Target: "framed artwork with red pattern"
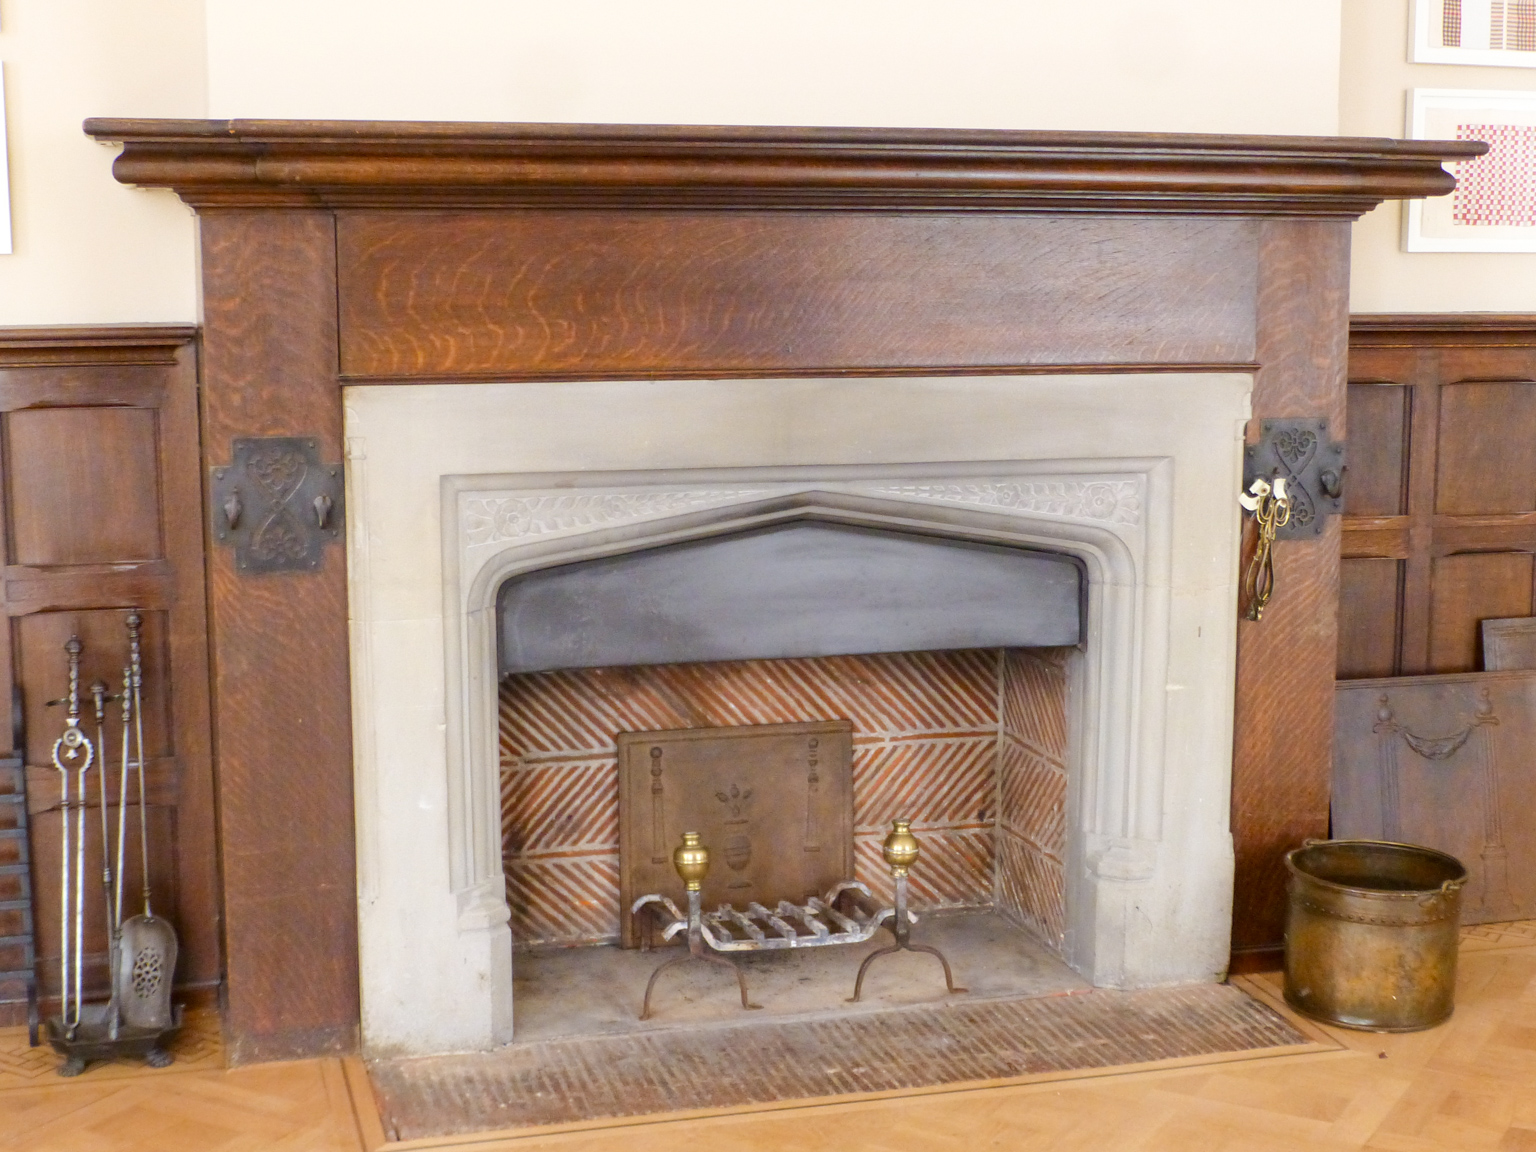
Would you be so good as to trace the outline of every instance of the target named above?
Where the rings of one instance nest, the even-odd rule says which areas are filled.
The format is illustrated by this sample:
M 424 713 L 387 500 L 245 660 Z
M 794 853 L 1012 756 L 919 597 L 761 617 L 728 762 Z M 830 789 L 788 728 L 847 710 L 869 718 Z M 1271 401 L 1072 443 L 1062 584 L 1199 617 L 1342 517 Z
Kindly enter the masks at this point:
M 1417 139 L 1482 140 L 1491 146 L 1485 156 L 1446 165 L 1457 178 L 1457 187 L 1450 196 L 1407 202 L 1403 245 L 1408 252 L 1536 252 L 1536 90 L 1518 91 L 1414 89 L 1408 95 L 1408 138 Z
M 1510 67 L 1536 67 L 1536 0 L 1414 0 L 1410 56 L 1411 62 Z

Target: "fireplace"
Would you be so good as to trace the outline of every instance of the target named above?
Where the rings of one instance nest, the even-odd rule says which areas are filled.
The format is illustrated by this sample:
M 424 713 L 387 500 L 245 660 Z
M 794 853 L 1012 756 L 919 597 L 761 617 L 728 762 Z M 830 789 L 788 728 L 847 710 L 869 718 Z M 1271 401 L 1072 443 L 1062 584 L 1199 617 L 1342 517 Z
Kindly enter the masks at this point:
M 625 911 L 644 893 L 676 890 L 670 855 L 683 830 L 697 830 L 724 857 L 705 885 L 704 905 L 800 903 L 852 878 L 892 900 L 880 843 L 896 819 L 909 819 L 924 839 L 924 863 L 912 880 L 915 908 L 1002 908 L 1059 949 L 1062 930 L 1068 659 L 1081 640 L 1081 566 L 1059 554 L 843 524 L 781 509 L 778 523 L 524 573 L 504 581 L 498 599 L 501 682 L 499 704 L 503 836 L 514 948 L 635 940 L 635 920 Z M 539 515 L 538 498 L 501 498 L 480 507 L 510 537 Z M 545 512 L 594 519 L 611 514 L 612 497 L 571 495 Z M 691 492 L 676 507 L 697 510 L 703 499 Z
M 845 693 L 856 684 L 855 659 L 959 677 L 1035 678 L 1044 708 L 1055 686 L 1063 723 L 1060 773 L 1033 782 L 1061 786 L 1059 846 L 996 830 L 993 816 L 924 831 L 1005 860 L 975 865 L 998 879 L 929 893 L 927 904 L 999 902 L 1092 984 L 1127 987 L 1219 979 L 1229 948 L 1232 854 L 1227 830 L 1238 540 L 1237 488 L 1252 379 L 1239 373 L 1199 374 L 659 381 L 348 388 L 346 395 L 364 1031 L 374 1051 L 421 1052 L 483 1047 L 517 1036 L 515 932 L 503 873 L 502 731 L 541 688 L 536 671 L 503 681 L 498 609 L 509 578 L 801 525 L 998 551 L 1029 550 L 1050 573 L 1082 574 L 1082 618 L 1039 633 L 1054 649 L 1001 648 L 1019 621 L 1002 619 L 991 649 L 866 656 L 798 652 L 802 682 L 814 676 L 811 661 L 839 658 Z M 628 674 L 636 695 L 665 667 L 770 679 L 772 661 L 645 666 Z M 523 943 L 540 942 L 530 859 L 512 863 Z M 620 922 L 617 896 L 559 942 L 609 939 Z M 613 707 L 617 693 L 595 691 L 594 674 L 569 671 L 555 688 L 582 690 L 589 708 Z M 955 871 L 964 847 L 935 843 L 934 864 Z M 871 880 L 875 826 L 855 832 Z M 586 873 L 587 895 L 603 890 L 606 860 Z M 643 729 L 656 712 L 629 713 Z M 892 736 L 863 723 L 869 741 Z
M 303 570 L 254 574 L 213 543 L 208 572 L 230 1053 L 235 1062 L 355 1047 L 406 1053 L 487 1047 L 516 1034 L 513 934 L 503 868 L 495 598 L 513 575 L 797 521 L 1066 555 L 1081 566 L 1087 590 L 1081 643 L 1068 660 L 1061 953 L 1090 982 L 1124 986 L 1214 979 L 1235 949 L 1278 943 L 1286 847 L 1326 829 L 1338 564 L 1337 526 L 1275 548 L 1276 596 L 1259 626 L 1234 620 L 1240 435 L 1252 416 L 1325 418 L 1342 435 L 1349 221 L 1386 198 L 1443 194 L 1453 186 L 1440 161 L 1476 154 L 1477 143 L 987 132 L 271 122 L 89 121 L 88 133 L 126 146 L 113 171 L 122 182 L 175 189 L 200 215 L 202 464 L 227 469 L 240 437 L 300 436 L 348 485 L 331 521 L 345 547 L 321 542 Z M 482 512 L 497 500 L 549 509 L 576 497 L 604 510 L 600 518 L 531 516 L 509 536 Z

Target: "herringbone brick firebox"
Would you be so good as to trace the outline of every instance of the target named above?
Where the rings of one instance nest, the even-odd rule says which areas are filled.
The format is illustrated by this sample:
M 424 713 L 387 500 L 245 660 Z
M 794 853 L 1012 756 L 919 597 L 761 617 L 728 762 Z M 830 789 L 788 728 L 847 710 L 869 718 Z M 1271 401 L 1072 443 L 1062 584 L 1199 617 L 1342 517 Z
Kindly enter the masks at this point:
M 1067 648 L 969 650 L 586 669 L 513 675 L 502 680 L 499 702 L 503 844 L 514 940 L 519 947 L 613 942 L 619 935 L 619 798 L 615 736 L 620 732 L 843 719 L 852 721 L 856 877 L 888 900 L 890 883 L 879 845 L 893 818 L 910 818 L 924 845 L 924 857 L 911 876 L 915 907 L 994 907 L 1057 949 L 1063 933 L 1067 719 Z

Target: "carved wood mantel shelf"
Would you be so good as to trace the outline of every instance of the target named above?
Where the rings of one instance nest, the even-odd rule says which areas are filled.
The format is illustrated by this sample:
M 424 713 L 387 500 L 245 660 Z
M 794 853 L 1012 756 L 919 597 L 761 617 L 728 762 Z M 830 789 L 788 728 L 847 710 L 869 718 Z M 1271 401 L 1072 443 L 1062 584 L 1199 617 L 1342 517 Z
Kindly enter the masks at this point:
M 1252 373 L 1254 417 L 1321 416 L 1343 434 L 1349 220 L 1386 199 L 1442 195 L 1454 186 L 1441 164 L 1479 154 L 1481 143 L 1261 137 L 825 129 L 224 121 L 88 120 L 89 135 L 124 146 L 113 171 L 123 183 L 172 189 L 200 212 L 204 315 L 202 400 L 205 470 L 228 464 L 234 437 L 313 436 L 322 460 L 341 457 L 343 384 L 588 379 L 1232 370 Z M 219 548 L 208 557 L 232 1058 L 238 1062 L 353 1046 L 359 1021 L 346 561 L 331 548 L 315 572 L 245 577 Z M 1278 593 L 1261 625 L 1240 625 L 1232 813 L 1237 859 L 1233 944 L 1241 949 L 1277 944 L 1283 900 L 1282 851 L 1326 830 L 1340 530 L 1334 522 L 1321 537 L 1276 548 Z
M 1445 194 L 1454 184 L 1440 163 L 1485 152 L 1482 143 L 1333 138 L 928 130 L 272 121 L 201 121 L 90 119 L 84 129 L 97 139 L 125 145 L 113 172 L 124 183 L 173 188 L 194 207 L 608 207 L 903 211 L 1107 212 L 1358 216 L 1383 200 Z

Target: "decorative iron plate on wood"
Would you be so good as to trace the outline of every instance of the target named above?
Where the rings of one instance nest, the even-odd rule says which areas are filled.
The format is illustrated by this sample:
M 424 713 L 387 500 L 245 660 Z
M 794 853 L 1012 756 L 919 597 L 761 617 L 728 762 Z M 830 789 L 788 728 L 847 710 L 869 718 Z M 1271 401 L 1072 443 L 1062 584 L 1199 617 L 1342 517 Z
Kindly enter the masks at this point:
M 310 571 L 319 568 L 325 544 L 339 537 L 342 520 L 343 487 L 341 466 L 320 463 L 317 439 L 301 437 L 234 438 L 231 466 L 214 468 L 211 474 L 212 526 L 216 541 L 234 546 L 237 569 L 243 573 Z
M 1243 487 L 1246 492 L 1253 480 L 1283 478 L 1293 502 L 1289 521 L 1276 532 L 1276 539 L 1312 538 L 1322 533 L 1326 516 L 1341 514 L 1345 459 L 1344 443 L 1329 441 L 1327 420 L 1322 418 L 1264 419 L 1259 442 L 1246 448 Z

